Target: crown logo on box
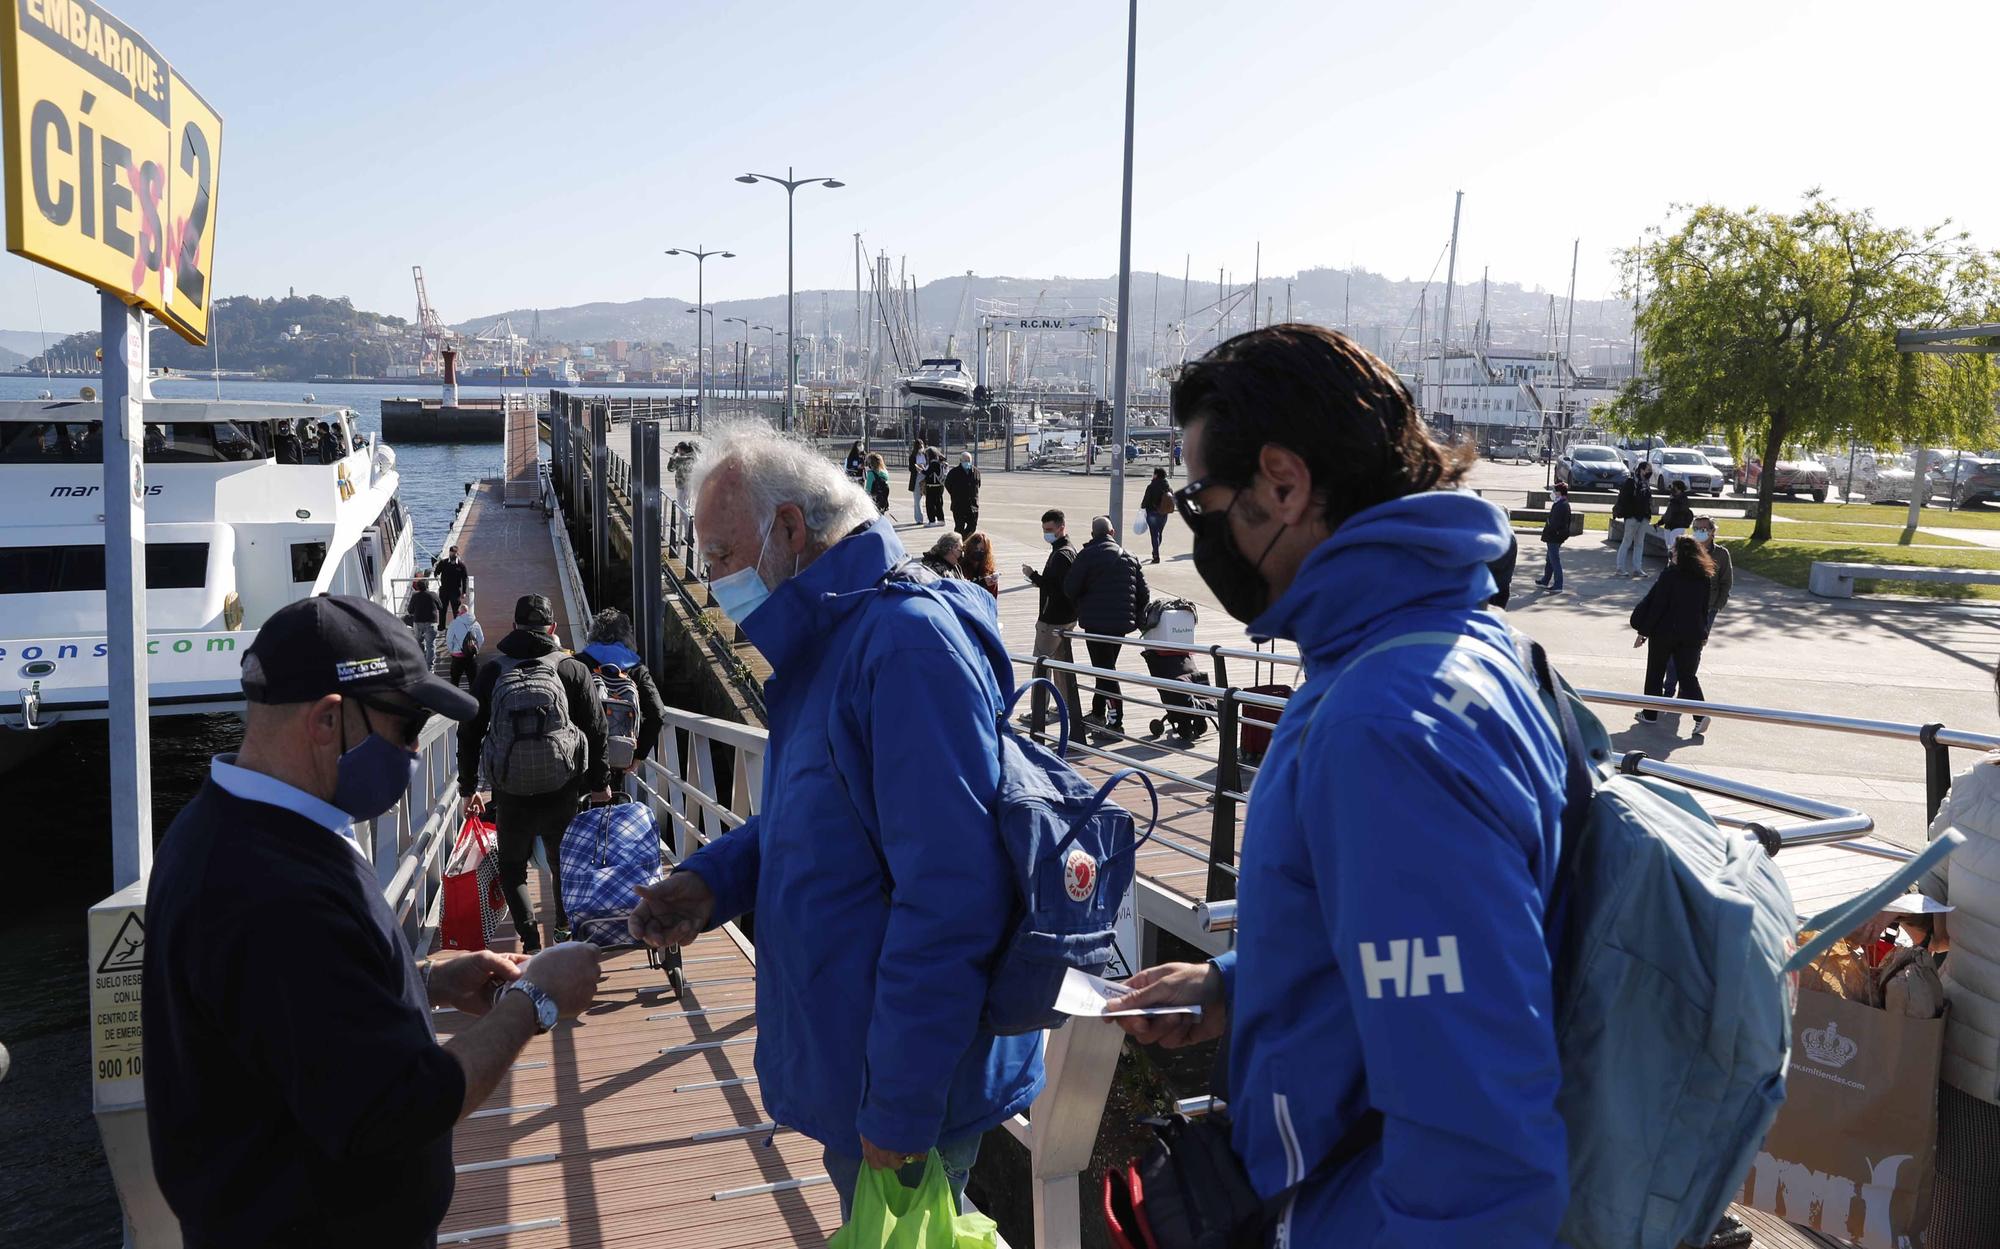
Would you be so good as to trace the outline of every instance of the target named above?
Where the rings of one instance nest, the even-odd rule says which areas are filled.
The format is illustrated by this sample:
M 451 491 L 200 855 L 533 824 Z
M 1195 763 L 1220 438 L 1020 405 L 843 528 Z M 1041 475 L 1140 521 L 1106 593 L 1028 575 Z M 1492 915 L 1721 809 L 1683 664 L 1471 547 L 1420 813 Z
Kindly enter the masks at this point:
M 1824 1029 L 1813 1029 L 1803 1032 L 1802 1037 L 1806 1056 L 1811 1060 L 1822 1065 L 1838 1068 L 1845 1065 L 1855 1057 L 1857 1049 L 1854 1039 L 1839 1034 L 1837 1022 L 1829 1021 Z

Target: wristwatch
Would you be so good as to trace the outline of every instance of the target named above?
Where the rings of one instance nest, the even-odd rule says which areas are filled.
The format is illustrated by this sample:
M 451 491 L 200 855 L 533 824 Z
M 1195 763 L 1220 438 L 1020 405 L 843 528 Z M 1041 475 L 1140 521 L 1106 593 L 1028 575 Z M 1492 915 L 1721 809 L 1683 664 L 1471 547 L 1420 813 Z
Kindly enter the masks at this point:
M 537 1024 L 537 1036 L 550 1031 L 560 1019 L 557 1005 L 551 997 L 536 985 L 523 977 L 504 985 L 495 999 L 496 1006 L 509 993 L 518 992 L 526 995 L 533 1005 Z

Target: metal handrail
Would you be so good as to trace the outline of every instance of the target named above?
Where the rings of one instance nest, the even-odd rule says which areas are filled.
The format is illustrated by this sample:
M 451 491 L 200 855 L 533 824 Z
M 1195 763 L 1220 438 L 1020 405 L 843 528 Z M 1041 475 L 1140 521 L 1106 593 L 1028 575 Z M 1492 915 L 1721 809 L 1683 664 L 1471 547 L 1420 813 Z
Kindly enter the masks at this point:
M 1295 667 L 1303 667 L 1302 658 L 1295 653 L 1248 650 L 1220 645 L 1168 646 L 1153 647 L 1143 636 L 1121 636 L 1092 633 L 1080 630 L 1063 630 L 1059 635 L 1072 640 L 1105 642 L 1205 655 L 1215 658 L 1234 658 L 1256 663 L 1272 663 Z

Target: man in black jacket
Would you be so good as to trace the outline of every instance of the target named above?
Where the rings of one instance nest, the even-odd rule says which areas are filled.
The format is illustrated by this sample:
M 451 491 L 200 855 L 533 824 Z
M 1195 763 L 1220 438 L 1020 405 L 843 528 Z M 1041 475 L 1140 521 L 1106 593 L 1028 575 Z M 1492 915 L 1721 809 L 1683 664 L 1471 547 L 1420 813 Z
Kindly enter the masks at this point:
M 1092 634 L 1123 636 L 1136 630 L 1150 595 L 1140 562 L 1117 544 L 1109 516 L 1093 517 L 1091 539 L 1077 555 L 1064 581 L 1064 593 L 1074 601 L 1082 631 Z M 1097 677 L 1092 712 L 1085 722 L 1095 721 L 1115 730 L 1123 726 L 1119 682 L 1108 676 Z M 1086 646 L 1092 667 L 1115 671 L 1121 643 L 1110 641 L 1086 641 Z
M 405 795 L 428 716 L 470 717 L 474 700 L 432 673 L 407 631 L 387 610 L 357 597 L 320 595 L 273 612 L 243 657 L 246 730 L 240 752 L 216 757 L 209 777 L 167 831 L 148 885 L 142 995 L 147 1121 L 154 1172 L 189 1249 L 256 1245 L 430 1247 L 453 1194 L 452 1127 L 487 1100 L 531 1037 L 590 1006 L 599 974 L 596 950 L 574 943 L 529 959 L 486 951 L 417 962 L 353 826 L 387 812 Z M 433 1006 L 461 1011 L 451 1042 L 440 1047 L 430 1025 Z
M 538 837 L 543 843 L 554 884 L 557 940 L 564 940 L 567 924 L 560 897 L 560 843 L 584 791 L 600 803 L 611 800 L 606 759 L 607 721 L 585 662 L 562 650 L 554 636 L 554 611 L 547 597 L 531 594 L 518 599 L 514 617 L 515 627 L 496 647 L 499 656 L 482 664 L 471 691 L 479 707 L 459 735 L 459 788 L 469 814 L 483 811 L 487 801 L 478 790 L 484 764 L 481 752 L 491 725 L 496 687 L 505 672 L 532 663 L 552 663 L 563 690 L 567 723 L 581 732 L 586 750 L 583 765 L 556 789 L 535 793 L 512 793 L 503 785 L 494 785 L 500 878 L 524 953 L 541 949 L 541 933 L 525 890 L 528 862 Z
M 1072 645 L 1065 632 L 1077 626 L 1077 609 L 1064 590 L 1065 580 L 1078 552 L 1067 537 L 1065 512 L 1050 508 L 1041 517 L 1044 539 L 1051 547 L 1043 568 L 1039 573 L 1030 564 L 1021 566 L 1025 578 L 1039 589 L 1040 599 L 1032 655 L 1074 663 Z M 1064 696 L 1071 725 L 1081 724 L 1082 715 L 1076 675 L 1066 670 L 1051 670 L 1050 676 Z M 1039 733 L 1046 722 L 1046 690 L 1037 689 L 1032 696 L 1031 729 Z
M 962 452 L 958 465 L 950 470 L 944 480 L 955 531 L 962 536 L 969 536 L 978 529 L 981 475 L 974 466 L 972 453 Z
M 427 579 L 420 575 L 414 580 L 404 618 L 411 628 L 421 651 L 428 660 L 434 662 L 436 642 L 440 625 L 445 618 L 438 596 L 429 589 Z
M 468 581 L 468 573 L 466 567 L 459 557 L 459 547 L 455 544 L 448 548 L 447 554 L 436 562 L 432 573 L 438 578 L 440 595 L 446 608 L 445 617 L 448 620 L 456 616 L 456 608 L 463 603 Z
M 1643 461 L 1620 487 L 1614 507 L 1613 518 L 1625 521 L 1617 557 L 1617 573 L 1631 577 L 1644 576 L 1645 532 L 1651 522 L 1653 500 L 1650 484 L 1651 466 Z

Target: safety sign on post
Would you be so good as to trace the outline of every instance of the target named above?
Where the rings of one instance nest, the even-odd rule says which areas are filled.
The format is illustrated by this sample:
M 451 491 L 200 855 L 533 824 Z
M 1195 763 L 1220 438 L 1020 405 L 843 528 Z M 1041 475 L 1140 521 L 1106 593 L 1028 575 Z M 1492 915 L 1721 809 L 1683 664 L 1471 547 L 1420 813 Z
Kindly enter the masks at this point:
M 143 1101 L 141 989 L 145 950 L 145 886 L 141 881 L 93 906 L 88 918 L 89 992 L 93 1103 L 99 1110 Z
M 207 342 L 221 146 L 221 119 L 143 36 L 90 0 L 11 0 L 0 28 L 0 71 L 6 79 L 5 164 L 8 250 L 72 275 L 155 315 L 197 346 Z

